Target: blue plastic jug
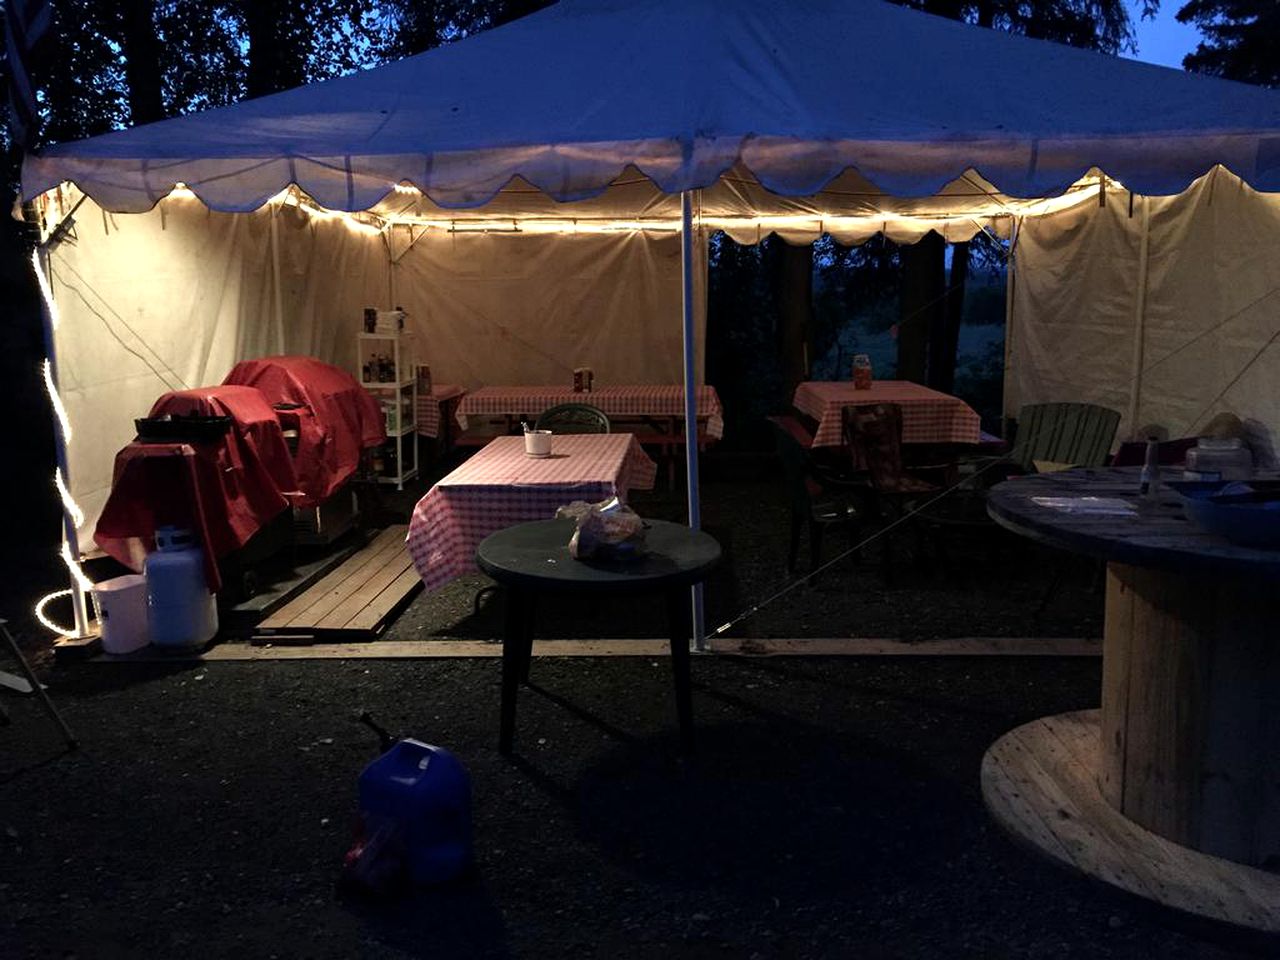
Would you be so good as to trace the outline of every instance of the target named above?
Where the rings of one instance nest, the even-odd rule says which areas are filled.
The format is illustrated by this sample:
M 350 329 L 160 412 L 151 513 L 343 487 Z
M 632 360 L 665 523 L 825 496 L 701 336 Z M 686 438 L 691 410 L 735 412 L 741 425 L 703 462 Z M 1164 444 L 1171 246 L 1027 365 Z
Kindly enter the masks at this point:
M 373 824 L 394 824 L 403 836 L 405 858 L 410 878 L 415 884 L 438 884 L 454 879 L 470 864 L 472 853 L 471 796 L 469 776 L 461 762 L 448 750 L 411 739 L 398 742 L 364 769 L 359 779 L 360 808 L 368 829 Z

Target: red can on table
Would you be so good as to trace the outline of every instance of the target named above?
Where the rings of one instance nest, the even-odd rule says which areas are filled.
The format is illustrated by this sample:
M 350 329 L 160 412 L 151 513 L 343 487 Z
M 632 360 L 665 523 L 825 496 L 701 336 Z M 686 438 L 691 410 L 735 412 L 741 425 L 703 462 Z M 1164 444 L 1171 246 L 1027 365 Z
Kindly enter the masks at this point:
M 865 354 L 858 354 L 853 358 L 852 372 L 853 382 L 855 389 L 870 389 L 872 385 L 873 372 L 869 356 Z

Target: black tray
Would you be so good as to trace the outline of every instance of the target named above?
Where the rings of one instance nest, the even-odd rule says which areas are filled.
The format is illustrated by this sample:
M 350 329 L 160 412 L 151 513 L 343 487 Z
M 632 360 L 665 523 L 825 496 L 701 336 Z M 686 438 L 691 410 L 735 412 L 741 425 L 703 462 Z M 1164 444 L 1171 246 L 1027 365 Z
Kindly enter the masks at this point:
M 135 419 L 138 440 L 146 442 L 205 442 L 218 440 L 229 431 L 232 421 L 230 417 L 221 416 L 213 417 L 192 416 L 188 417 L 166 417 L 155 418 L 139 418 Z

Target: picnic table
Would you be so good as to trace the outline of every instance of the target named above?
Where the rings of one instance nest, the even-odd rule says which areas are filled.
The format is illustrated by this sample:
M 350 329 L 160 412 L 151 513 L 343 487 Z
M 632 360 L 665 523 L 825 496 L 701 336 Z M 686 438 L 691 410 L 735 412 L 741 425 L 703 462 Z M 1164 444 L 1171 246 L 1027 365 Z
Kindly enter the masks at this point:
M 553 517 L 557 508 L 574 500 L 599 501 L 615 495 L 624 501 L 631 489 L 652 489 L 657 467 L 631 434 L 556 434 L 550 458 L 539 459 L 526 456 L 521 436 L 498 437 L 435 485 L 415 506 L 407 538 L 408 548 L 427 590 L 434 590 L 456 577 L 475 570 L 476 548 L 487 535 L 514 524 Z
M 534 419 L 547 408 L 564 403 L 585 403 L 597 407 L 613 420 L 644 422 L 656 433 L 673 442 L 681 442 L 683 436 L 684 390 L 679 384 L 607 385 L 588 392 L 576 392 L 570 387 L 550 386 L 487 386 L 466 394 L 458 406 L 457 421 L 463 430 L 467 430 L 472 418 L 494 417 L 505 418 L 509 430 L 522 418 Z M 697 416 L 707 439 L 720 439 L 724 434 L 723 412 L 715 388 L 704 384 L 696 388 Z
M 1239 546 L 1204 530 L 1186 517 L 1179 494 L 1164 487 L 1154 497 L 1140 498 L 1138 468 L 1102 470 L 1078 469 L 1011 480 L 992 488 L 987 509 L 1000 525 L 1043 544 L 1108 560 L 1100 709 L 1051 716 L 1012 730 L 991 747 L 983 761 L 983 794 L 997 819 L 1020 838 L 1070 866 L 1133 893 L 1191 913 L 1273 934 L 1280 933 L 1280 877 L 1264 869 L 1280 860 L 1280 713 L 1275 709 L 1280 682 L 1280 594 L 1280 551 Z
M 793 407 L 817 424 L 812 447 L 837 447 L 842 445 L 842 407 L 855 404 L 895 403 L 901 407 L 903 416 L 902 442 L 908 444 L 978 444 L 981 438 L 979 415 L 961 399 L 909 381 L 891 380 L 874 380 L 869 389 L 857 389 L 849 381 L 809 381 L 799 384 L 793 396 Z
M 415 428 L 418 435 L 433 439 L 443 439 L 448 446 L 451 433 L 447 411 L 454 401 L 464 396 L 465 391 L 460 385 L 440 384 L 433 384 L 430 392 L 418 392 Z

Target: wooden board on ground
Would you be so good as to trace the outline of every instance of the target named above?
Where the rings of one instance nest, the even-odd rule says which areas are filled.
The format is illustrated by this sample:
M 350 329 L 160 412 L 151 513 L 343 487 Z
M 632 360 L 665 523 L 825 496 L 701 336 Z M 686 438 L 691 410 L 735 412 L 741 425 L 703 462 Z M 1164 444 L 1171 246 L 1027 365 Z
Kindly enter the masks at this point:
M 776 639 L 745 642 L 737 639 L 715 639 L 710 644 L 711 654 L 758 656 L 1097 656 L 1101 650 L 1097 640 L 1053 638 L 967 638 L 909 643 L 889 639 L 839 638 L 830 640 Z M 314 642 L 306 631 L 297 636 L 287 631 L 259 638 L 255 644 L 221 643 L 193 659 L 227 661 L 316 659 L 416 659 L 501 657 L 501 641 L 447 639 L 364 642 Z M 631 639 L 536 639 L 532 653 L 536 657 L 662 657 L 669 654 L 669 641 L 664 638 L 639 638 Z
M 358 537 L 349 533 L 325 548 L 305 547 L 307 560 L 297 564 L 285 574 L 262 585 L 256 594 L 229 608 L 222 608 L 219 612 L 220 621 L 225 627 L 231 620 L 249 618 L 260 619 L 269 616 L 301 593 L 315 582 L 351 557 L 359 548 Z
M 71 662 L 88 659 L 102 653 L 102 647 L 99 623 L 95 620 L 90 620 L 88 627 L 88 632 L 86 636 L 82 637 L 61 636 L 54 641 L 53 648 L 55 658 L 60 662 Z
M 1129 893 L 1180 912 L 1268 938 L 1280 938 L 1280 875 L 1199 852 L 1156 835 L 1123 815 L 1105 799 L 1098 783 L 1100 738 L 1099 711 L 1084 711 L 1040 719 L 1013 730 L 995 743 L 983 758 L 981 778 L 984 801 L 997 822 L 1019 840 L 1061 864 Z
M 400 525 L 387 528 L 372 538 L 368 544 L 303 592 L 278 609 L 255 628 L 253 638 L 254 644 L 269 643 L 294 644 L 320 641 L 369 640 L 378 636 L 421 586 L 404 541 L 407 527 Z

